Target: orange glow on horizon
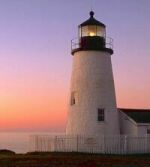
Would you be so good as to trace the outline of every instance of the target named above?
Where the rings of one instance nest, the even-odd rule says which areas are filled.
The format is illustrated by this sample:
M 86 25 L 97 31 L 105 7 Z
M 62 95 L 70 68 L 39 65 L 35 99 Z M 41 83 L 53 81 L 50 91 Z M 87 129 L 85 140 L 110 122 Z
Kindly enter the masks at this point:
M 19 85 L 18 87 L 14 87 L 13 83 L 8 85 L 5 90 L 1 90 L 0 99 L 0 131 L 3 130 L 5 131 L 10 130 L 17 130 L 21 129 L 30 130 L 48 130 L 49 128 L 49 131 L 54 130 L 60 129 L 61 131 L 64 130 L 64 129 L 66 122 L 67 105 L 66 100 L 67 102 L 67 96 L 63 90 L 63 85 L 61 85 L 57 83 L 52 83 L 49 85 L 47 83 L 43 83 L 42 81 L 36 83 L 34 80 L 34 86 L 33 88 L 33 84 L 29 84 L 27 81 L 26 84 Z

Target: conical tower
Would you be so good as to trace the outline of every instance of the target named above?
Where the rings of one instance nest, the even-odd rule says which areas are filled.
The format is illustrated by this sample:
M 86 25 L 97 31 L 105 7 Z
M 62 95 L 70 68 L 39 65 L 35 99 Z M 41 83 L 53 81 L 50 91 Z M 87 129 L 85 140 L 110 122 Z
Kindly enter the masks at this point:
M 119 134 L 118 112 L 116 105 L 116 100 L 112 68 L 111 59 L 111 55 L 113 54 L 112 39 L 110 38 L 107 44 L 106 31 L 106 26 L 94 18 L 94 13 L 92 10 L 90 13 L 90 18 L 86 21 L 79 25 L 79 35 L 78 39 L 72 41 L 72 48 L 73 62 L 71 80 L 70 95 L 69 99 L 68 114 L 68 118 L 66 132 L 67 135 L 85 135 L 89 136 L 98 135 L 112 135 Z

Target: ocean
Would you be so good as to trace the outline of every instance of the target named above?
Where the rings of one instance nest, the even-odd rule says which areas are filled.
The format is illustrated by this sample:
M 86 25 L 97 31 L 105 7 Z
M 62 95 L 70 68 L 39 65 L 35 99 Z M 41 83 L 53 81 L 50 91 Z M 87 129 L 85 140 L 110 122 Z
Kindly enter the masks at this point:
M 29 151 L 30 151 L 29 144 L 30 139 L 29 141 L 29 139 L 31 135 L 59 135 L 63 133 L 57 133 L 41 132 L 23 132 L 25 133 L 21 132 L 10 132 L 4 133 L 6 132 L 0 132 L 0 150 L 3 149 L 8 149 L 16 152 L 17 153 L 25 153 Z

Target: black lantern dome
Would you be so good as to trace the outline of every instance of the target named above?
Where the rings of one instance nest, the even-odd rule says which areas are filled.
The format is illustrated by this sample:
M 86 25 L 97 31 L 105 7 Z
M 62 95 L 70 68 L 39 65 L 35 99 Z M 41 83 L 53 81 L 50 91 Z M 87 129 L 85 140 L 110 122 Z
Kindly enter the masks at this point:
M 90 25 L 94 25 L 101 26 L 105 28 L 106 26 L 102 23 L 94 18 L 94 12 L 92 11 L 88 14 L 90 14 L 90 18 L 81 24 L 79 25 L 83 27 L 84 26 Z
M 85 50 L 96 50 L 107 51 L 112 54 L 113 53 L 112 44 L 112 40 L 111 42 L 111 46 L 107 48 L 106 45 L 106 26 L 102 23 L 94 18 L 94 13 L 92 10 L 90 13 L 90 18 L 81 24 L 79 26 L 79 37 L 76 42 L 73 39 L 72 42 L 72 53 L 73 55 L 76 51 Z

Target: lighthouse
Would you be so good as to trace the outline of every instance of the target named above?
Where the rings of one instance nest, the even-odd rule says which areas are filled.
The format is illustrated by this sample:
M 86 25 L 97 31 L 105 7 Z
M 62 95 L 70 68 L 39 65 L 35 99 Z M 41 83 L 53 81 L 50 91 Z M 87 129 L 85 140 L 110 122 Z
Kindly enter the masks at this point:
M 111 59 L 113 52 L 113 45 L 111 37 L 107 44 L 106 31 L 106 26 L 99 21 L 95 19 L 93 10 L 90 13 L 90 18 L 78 26 L 78 38 L 72 41 L 72 45 L 71 52 L 73 59 L 70 90 L 68 106 L 68 117 L 66 131 L 66 135 L 82 135 L 87 136 L 116 135 L 120 133 L 119 130 L 118 113 L 116 105 L 116 100 L 114 82 Z

